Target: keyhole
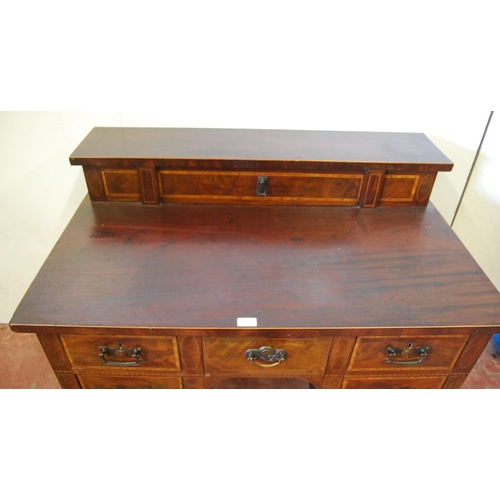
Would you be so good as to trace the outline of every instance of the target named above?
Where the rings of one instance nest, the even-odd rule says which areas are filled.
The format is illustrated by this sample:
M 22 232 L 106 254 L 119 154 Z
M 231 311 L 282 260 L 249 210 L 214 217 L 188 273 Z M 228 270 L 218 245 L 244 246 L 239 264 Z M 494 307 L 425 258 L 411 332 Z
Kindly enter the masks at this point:
M 409 358 L 412 354 L 412 348 L 413 344 L 411 343 L 409 343 L 407 348 L 402 351 L 402 356 L 406 358 Z

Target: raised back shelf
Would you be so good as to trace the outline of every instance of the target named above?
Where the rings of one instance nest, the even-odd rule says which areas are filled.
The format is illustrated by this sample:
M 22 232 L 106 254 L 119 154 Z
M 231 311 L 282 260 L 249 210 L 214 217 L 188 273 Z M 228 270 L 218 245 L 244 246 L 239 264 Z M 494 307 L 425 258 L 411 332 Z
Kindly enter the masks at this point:
M 425 206 L 428 202 L 438 172 L 451 170 L 453 165 L 424 134 L 403 133 L 295 131 L 280 130 L 114 128 L 94 128 L 70 157 L 71 164 L 82 166 L 92 201 L 141 202 L 145 204 L 172 203 L 227 203 L 338 206 L 358 206 L 362 208 L 374 208 L 378 206 Z

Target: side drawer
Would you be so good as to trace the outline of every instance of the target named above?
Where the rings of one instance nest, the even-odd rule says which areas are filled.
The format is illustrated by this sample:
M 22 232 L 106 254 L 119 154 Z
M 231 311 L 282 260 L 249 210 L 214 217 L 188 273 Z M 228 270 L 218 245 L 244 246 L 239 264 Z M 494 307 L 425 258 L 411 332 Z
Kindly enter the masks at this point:
M 318 174 L 308 173 L 279 173 L 187 171 L 158 170 L 158 179 L 160 198 L 163 202 L 195 202 L 199 203 L 222 202 L 276 203 L 287 204 L 344 206 L 357 206 L 359 202 L 364 179 L 364 175 L 355 173 Z
M 348 369 L 349 372 L 360 371 L 411 371 L 425 370 L 450 371 L 453 367 L 468 339 L 468 335 L 451 335 L 447 336 L 423 335 L 414 336 L 376 337 L 359 337 L 356 342 Z
M 203 338 L 203 347 L 205 366 L 207 374 L 237 374 L 262 377 L 266 376 L 289 375 L 295 374 L 322 375 L 325 371 L 331 340 L 330 338 L 297 339 L 269 338 L 227 338 Z M 272 348 L 275 352 L 286 351 L 285 358 L 282 362 L 274 360 L 255 359 L 253 363 L 246 354 L 249 350 L 258 351 L 266 348 Z
M 111 370 L 155 370 L 180 371 L 180 366 L 176 337 L 155 337 L 151 336 L 131 337 L 116 337 L 69 335 L 63 335 L 61 340 L 73 368 Z
M 78 378 L 83 389 L 182 389 L 182 380 L 178 377 L 166 377 L 128 376 L 86 375 L 79 375 Z

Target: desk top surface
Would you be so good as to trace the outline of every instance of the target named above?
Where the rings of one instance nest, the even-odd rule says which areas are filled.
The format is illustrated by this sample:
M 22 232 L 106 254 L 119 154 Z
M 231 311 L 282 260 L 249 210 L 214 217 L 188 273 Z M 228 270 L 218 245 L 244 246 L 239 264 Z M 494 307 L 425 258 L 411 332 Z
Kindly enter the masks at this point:
M 500 295 L 493 286 L 434 207 L 387 207 L 370 210 L 352 208 L 222 205 L 174 205 L 144 206 L 133 203 L 90 202 L 86 197 L 30 288 L 11 321 L 13 329 L 19 331 L 37 331 L 36 325 L 66 326 L 192 328 L 235 328 L 239 317 L 257 317 L 258 328 L 347 328 L 481 326 L 500 325 Z
M 416 133 L 364 132 L 273 130 L 161 128 L 130 128 L 122 127 L 112 128 L 98 127 L 93 129 L 70 156 L 71 163 L 78 165 L 89 159 L 110 158 L 142 159 L 195 159 L 328 162 L 343 163 L 425 164 L 440 170 L 451 170 L 453 164 L 424 134 Z

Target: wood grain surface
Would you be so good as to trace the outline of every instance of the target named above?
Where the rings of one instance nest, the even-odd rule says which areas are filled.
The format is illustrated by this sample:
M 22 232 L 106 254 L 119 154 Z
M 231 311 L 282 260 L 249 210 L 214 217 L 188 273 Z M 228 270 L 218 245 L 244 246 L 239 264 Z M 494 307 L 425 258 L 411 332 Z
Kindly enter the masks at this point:
M 98 159 L 157 160 L 157 166 L 163 165 L 162 160 L 186 159 L 191 160 L 239 160 L 238 167 L 244 167 L 240 161 L 281 161 L 304 162 L 417 164 L 425 164 L 432 169 L 451 170 L 453 164 L 424 134 L 412 133 L 317 131 L 278 130 L 212 129 L 95 127 L 69 157 L 73 165 L 99 165 Z
M 58 327 L 75 326 L 139 329 L 144 336 L 148 328 L 236 328 L 238 317 L 255 317 L 260 328 L 349 328 L 492 326 L 491 334 L 500 323 L 500 296 L 458 239 L 434 207 L 382 207 L 372 211 L 351 208 L 168 204 L 156 206 L 114 202 L 91 202 L 86 198 L 33 283 L 11 321 L 11 328 L 16 331 L 59 333 Z

